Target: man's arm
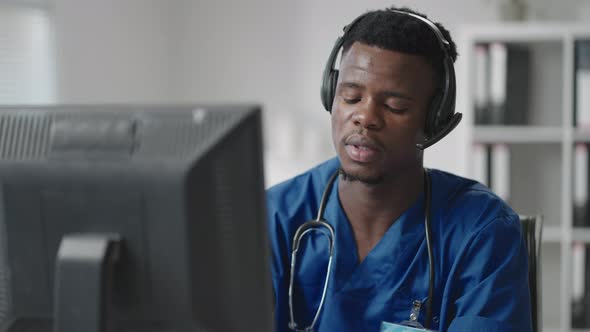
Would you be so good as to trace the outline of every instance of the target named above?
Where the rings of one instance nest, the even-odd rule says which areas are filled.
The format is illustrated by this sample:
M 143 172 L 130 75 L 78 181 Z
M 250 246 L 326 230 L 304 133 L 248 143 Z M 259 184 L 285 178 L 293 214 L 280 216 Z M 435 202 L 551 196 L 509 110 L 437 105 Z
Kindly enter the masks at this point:
M 515 214 L 510 214 L 498 218 L 487 225 L 474 236 L 472 241 L 466 248 L 458 264 L 458 271 L 453 281 L 452 294 L 454 305 L 454 317 L 449 327 L 448 332 L 469 331 L 491 332 L 500 331 L 505 332 L 514 331 L 522 332 L 531 331 L 531 316 L 528 274 L 527 250 L 520 229 L 520 222 Z

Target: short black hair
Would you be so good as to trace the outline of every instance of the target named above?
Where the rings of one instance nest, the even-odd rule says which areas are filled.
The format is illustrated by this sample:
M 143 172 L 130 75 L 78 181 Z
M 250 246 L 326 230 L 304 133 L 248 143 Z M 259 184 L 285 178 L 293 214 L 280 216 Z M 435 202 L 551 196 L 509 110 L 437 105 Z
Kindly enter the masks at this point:
M 345 54 L 356 41 L 371 46 L 375 46 L 383 49 L 401 52 L 425 57 L 433 66 L 438 74 L 445 72 L 442 62 L 444 58 L 444 52 L 434 31 L 424 22 L 414 17 L 391 11 L 396 10 L 414 14 L 427 18 L 427 16 L 406 7 L 391 7 L 386 9 L 368 12 L 348 30 L 343 37 L 343 54 Z M 447 54 L 454 62 L 458 56 L 456 46 L 448 31 L 441 23 L 433 22 L 441 32 L 450 45 L 447 49 Z

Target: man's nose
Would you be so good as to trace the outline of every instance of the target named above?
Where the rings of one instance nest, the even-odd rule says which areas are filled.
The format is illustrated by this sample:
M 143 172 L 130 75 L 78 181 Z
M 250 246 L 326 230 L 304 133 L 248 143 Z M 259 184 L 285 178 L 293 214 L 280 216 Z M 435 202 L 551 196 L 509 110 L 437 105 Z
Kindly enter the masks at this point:
M 384 121 L 379 106 L 374 100 L 370 99 L 365 102 L 358 105 L 359 106 L 355 112 L 353 116 L 354 125 L 369 129 L 379 129 L 383 127 Z

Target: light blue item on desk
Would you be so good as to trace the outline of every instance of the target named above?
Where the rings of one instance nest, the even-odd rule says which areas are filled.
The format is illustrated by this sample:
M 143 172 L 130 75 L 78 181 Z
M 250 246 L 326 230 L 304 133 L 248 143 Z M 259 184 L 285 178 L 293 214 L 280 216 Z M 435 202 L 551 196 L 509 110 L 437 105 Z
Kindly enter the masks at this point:
M 430 331 L 435 332 L 432 330 L 427 330 L 422 328 L 418 328 L 402 325 L 385 322 L 381 322 L 380 332 L 421 332 Z
M 422 301 L 414 300 L 409 320 L 402 321 L 401 324 L 397 324 L 389 323 L 384 321 L 381 323 L 380 332 L 422 332 L 429 331 L 436 332 L 433 330 L 427 330 L 418 322 L 418 318 L 420 314 L 420 310 L 422 305 Z

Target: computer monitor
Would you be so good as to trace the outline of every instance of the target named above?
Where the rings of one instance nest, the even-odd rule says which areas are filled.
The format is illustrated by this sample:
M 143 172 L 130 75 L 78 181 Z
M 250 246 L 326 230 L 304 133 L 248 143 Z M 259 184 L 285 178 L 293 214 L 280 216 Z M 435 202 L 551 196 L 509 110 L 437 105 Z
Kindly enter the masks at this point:
M 0 332 L 7 332 L 191 332 L 272 331 L 272 297 L 264 192 L 260 109 L 255 106 L 172 107 L 108 106 L 57 106 L 53 107 L 0 107 Z

